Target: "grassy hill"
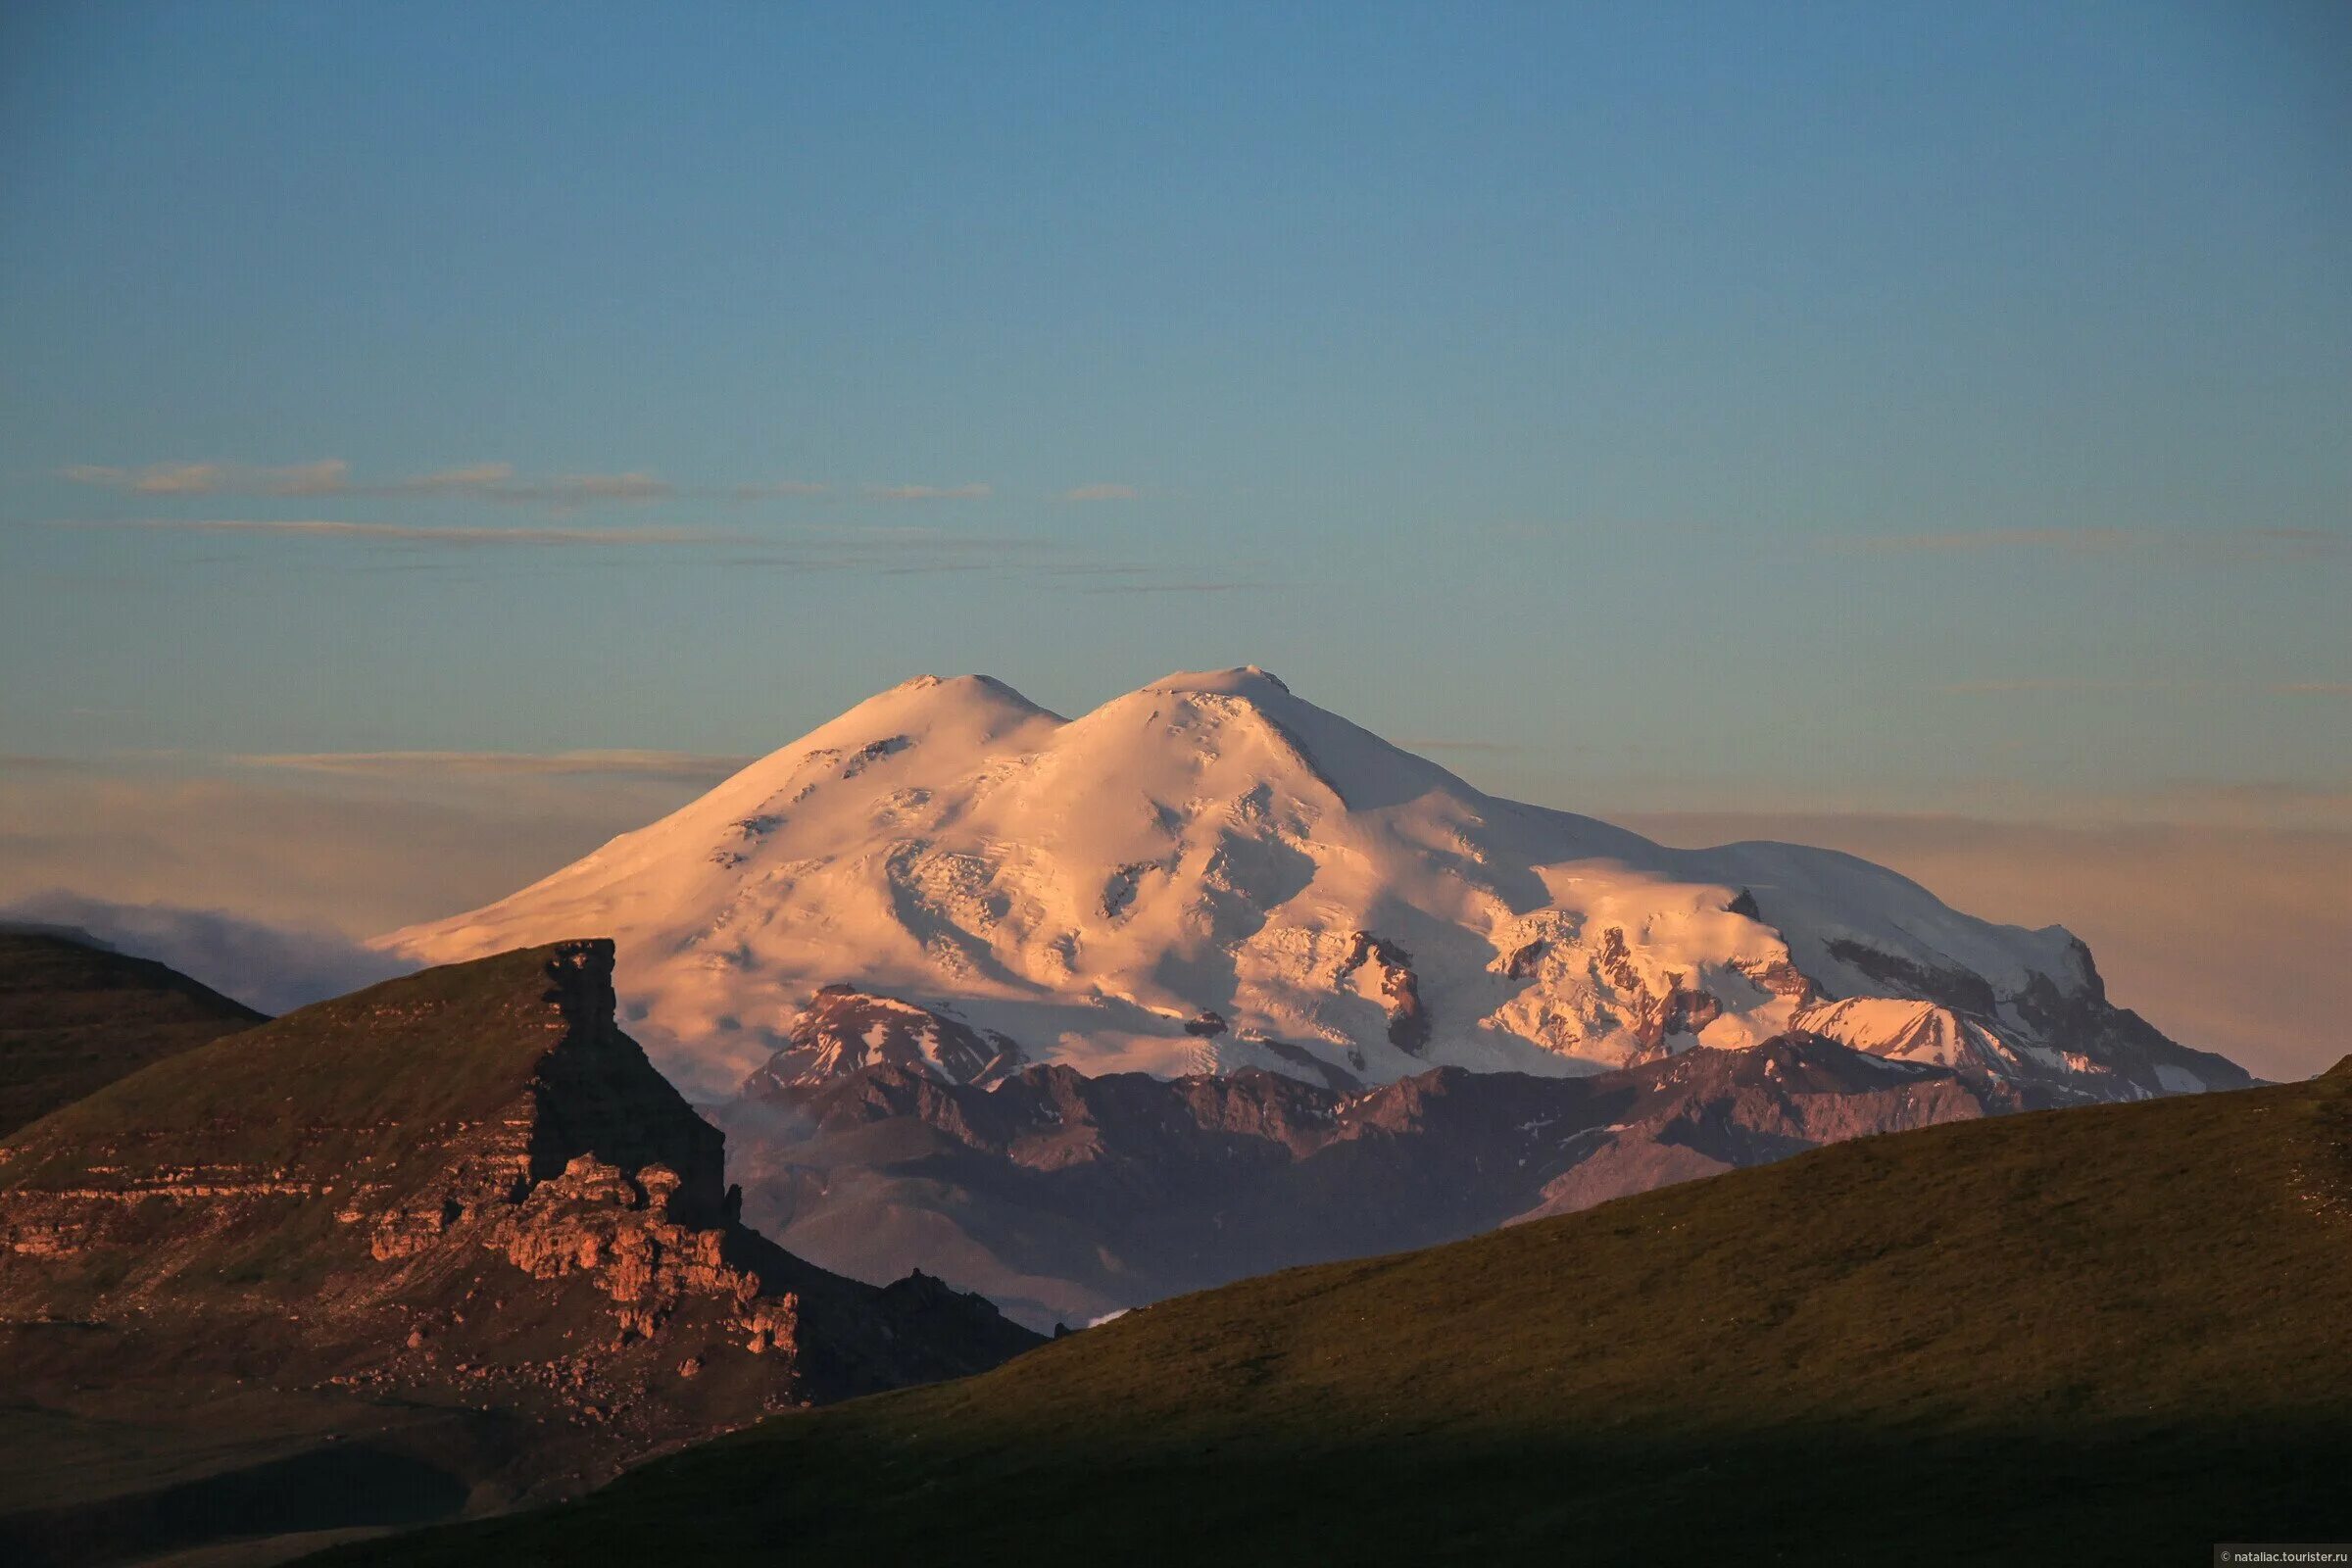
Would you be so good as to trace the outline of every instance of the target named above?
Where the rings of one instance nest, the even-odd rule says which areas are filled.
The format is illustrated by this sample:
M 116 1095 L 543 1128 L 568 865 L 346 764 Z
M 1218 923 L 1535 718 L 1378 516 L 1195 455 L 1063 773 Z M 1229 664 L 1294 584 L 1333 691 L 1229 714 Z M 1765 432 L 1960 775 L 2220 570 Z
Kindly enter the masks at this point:
M 266 1021 L 265 1016 L 163 965 L 46 931 L 0 929 L 0 1138 L 148 1064 Z
M 2309 1084 L 1964 1123 L 1861 1141 L 1422 1252 L 1291 1271 L 1158 1304 L 963 1381 L 784 1417 L 647 1466 L 574 1504 L 330 1553 L 334 1563 L 567 1563 L 591 1560 L 1019 1561 L 1419 1562 L 2196 1563 L 2220 1541 L 2338 1540 L 2352 1534 L 2352 1063 Z

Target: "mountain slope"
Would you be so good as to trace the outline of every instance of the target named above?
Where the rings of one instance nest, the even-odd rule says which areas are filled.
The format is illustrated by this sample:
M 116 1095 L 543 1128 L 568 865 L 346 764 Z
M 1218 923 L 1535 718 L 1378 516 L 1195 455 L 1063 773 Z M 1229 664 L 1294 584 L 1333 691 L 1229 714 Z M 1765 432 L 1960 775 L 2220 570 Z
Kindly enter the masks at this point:
M 0 1150 L 0 1399 L 33 1416 L 0 1450 L 0 1554 L 14 1561 L 83 1560 L 174 1543 L 190 1530 L 263 1535 L 328 1522 L 365 1525 L 568 1494 L 649 1452 L 793 1406 L 984 1368 L 1037 1342 L 981 1301 L 920 1277 L 881 1290 L 815 1269 L 743 1227 L 722 1178 L 723 1137 L 686 1104 L 613 1023 L 610 943 L 578 941 L 424 972 L 294 1012 L 260 1029 L 161 1060 L 18 1131 Z M 324 1493 L 267 1481 L 287 1466 L 341 1478 Z M 331 1519 L 338 1492 L 354 1513 Z
M 265 1016 L 163 965 L 121 954 L 66 931 L 0 927 L 0 1137 L 148 1063 L 267 1021 Z
M 892 1278 L 918 1264 L 978 1292 L 1042 1330 L 1283 1267 L 1393 1251 L 1459 1239 L 1520 1218 L 1573 1210 L 1630 1192 L 1778 1158 L 1841 1138 L 2014 1110 L 2015 1098 L 1945 1067 L 1879 1059 L 1817 1037 L 1790 1035 L 1744 1052 L 1693 1051 L 1670 1059 L 1570 1080 L 1444 1068 L 1353 1094 L 1256 1070 L 1161 1081 L 1140 1073 L 1087 1077 L 1064 1065 L 1031 1065 L 988 1088 L 944 1082 L 917 1062 L 882 1062 L 843 1075 L 775 1080 L 713 1112 L 729 1133 L 748 1220 L 797 1252 L 858 1278 Z
M 2107 1000 L 2086 949 L 2060 928 L 2030 931 L 1969 919 L 1895 874 L 1838 854 L 1764 843 L 1674 852 L 1596 820 L 1498 800 L 1300 698 L 1252 667 L 1171 676 L 1066 721 L 985 677 L 920 678 L 881 694 L 751 766 L 677 812 L 486 908 L 389 935 L 383 945 L 422 961 L 454 960 L 588 928 L 615 934 L 629 1019 L 662 1068 L 698 1098 L 718 1098 L 794 1047 L 803 1015 L 833 983 L 935 1012 L 984 1046 L 924 1059 L 945 1077 L 1004 1073 L 1024 1058 L 1168 1076 L 1257 1067 L 1313 1081 L 1384 1083 L 1445 1065 L 1566 1077 L 1656 1059 L 1698 1044 L 1739 1049 L 1800 1027 L 1871 1053 L 1942 1062 L 2011 1083 L 2034 1102 L 2132 1098 L 2248 1081 L 2230 1062 L 2180 1047 Z M 855 1050 L 824 1056 L 845 1071 L 861 1063 Z
M 789 1416 L 648 1467 L 572 1506 L 336 1554 L 334 1562 L 543 1564 L 632 1554 L 718 1558 L 791 1544 L 795 1561 L 1103 1561 L 1150 1550 L 1169 1560 L 1912 1563 L 2201 1561 L 2216 1542 L 2342 1539 L 2352 1383 L 2336 1305 L 2352 1288 L 2352 1061 L 2320 1081 L 2238 1093 L 2011 1116 L 1856 1142 L 1407 1255 L 1301 1269 L 1157 1304 L 976 1379 Z

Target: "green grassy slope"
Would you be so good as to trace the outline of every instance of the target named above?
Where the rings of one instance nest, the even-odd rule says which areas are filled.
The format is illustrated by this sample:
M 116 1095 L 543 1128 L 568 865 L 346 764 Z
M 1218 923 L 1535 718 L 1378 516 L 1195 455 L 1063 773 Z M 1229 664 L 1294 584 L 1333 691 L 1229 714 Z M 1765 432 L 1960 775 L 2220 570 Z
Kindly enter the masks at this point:
M 266 1021 L 263 1015 L 163 965 L 42 932 L 0 930 L 0 1137 L 150 1063 Z
M 1960 1124 L 1867 1140 L 1418 1253 L 1284 1273 L 1155 1305 L 969 1380 L 791 1416 L 651 1465 L 571 1506 L 349 1549 L 333 1562 L 534 1564 L 596 1561 L 1165 1561 L 2197 1562 L 2217 1540 L 2344 1540 L 2352 1516 L 2352 1072 L 2306 1084 Z

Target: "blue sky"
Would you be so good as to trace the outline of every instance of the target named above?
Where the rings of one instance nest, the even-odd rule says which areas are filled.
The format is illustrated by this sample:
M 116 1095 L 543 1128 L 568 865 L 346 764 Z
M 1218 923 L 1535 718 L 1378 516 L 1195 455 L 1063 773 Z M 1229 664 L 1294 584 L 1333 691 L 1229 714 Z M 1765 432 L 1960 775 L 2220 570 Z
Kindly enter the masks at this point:
M 986 670 L 1069 712 L 1175 668 L 1263 662 L 1307 695 L 1500 789 L 1571 807 L 2159 810 L 2167 798 L 2339 812 L 2352 792 L 2352 13 L 2339 5 L 1359 7 L 17 5 L 0 10 L 0 755 L 87 760 L 146 752 L 765 750 L 913 671 Z

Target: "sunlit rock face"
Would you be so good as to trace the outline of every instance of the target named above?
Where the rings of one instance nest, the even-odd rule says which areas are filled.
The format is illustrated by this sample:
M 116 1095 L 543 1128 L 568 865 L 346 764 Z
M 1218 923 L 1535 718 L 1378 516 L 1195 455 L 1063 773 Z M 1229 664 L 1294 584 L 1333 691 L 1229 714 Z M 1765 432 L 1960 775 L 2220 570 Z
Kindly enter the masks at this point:
M 615 1020 L 610 942 L 563 942 L 407 976 L 179 1053 L 17 1130 L 0 1149 L 0 1394 L 67 1420 L 118 1388 L 217 1434 L 223 1454 L 318 1410 L 359 1431 L 405 1410 L 451 1445 L 445 1455 L 417 1436 L 403 1460 L 507 1499 L 564 1494 L 662 1446 L 744 1424 L 767 1411 L 982 1369 L 1037 1342 L 983 1301 L 918 1279 L 883 1290 L 829 1274 L 746 1228 L 724 1176 L 724 1138 L 657 1072 Z

